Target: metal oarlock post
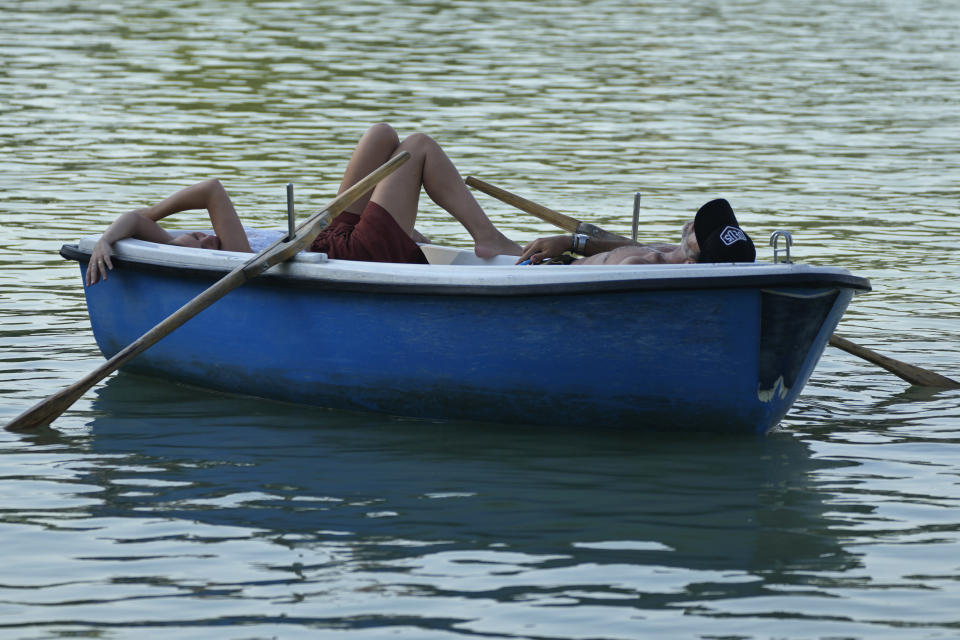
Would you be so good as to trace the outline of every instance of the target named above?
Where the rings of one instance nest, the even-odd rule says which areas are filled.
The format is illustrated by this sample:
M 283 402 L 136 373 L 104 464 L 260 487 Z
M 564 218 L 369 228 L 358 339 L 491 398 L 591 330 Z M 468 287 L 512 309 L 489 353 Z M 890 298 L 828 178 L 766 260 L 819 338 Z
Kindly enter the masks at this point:
M 632 227 L 632 238 L 633 242 L 637 242 L 639 218 L 641 196 L 641 192 L 635 192 Z
M 286 186 L 287 208 L 288 228 L 288 234 L 286 240 L 289 241 L 294 237 L 295 231 L 295 217 L 294 208 L 293 187 L 293 183 L 288 183 Z

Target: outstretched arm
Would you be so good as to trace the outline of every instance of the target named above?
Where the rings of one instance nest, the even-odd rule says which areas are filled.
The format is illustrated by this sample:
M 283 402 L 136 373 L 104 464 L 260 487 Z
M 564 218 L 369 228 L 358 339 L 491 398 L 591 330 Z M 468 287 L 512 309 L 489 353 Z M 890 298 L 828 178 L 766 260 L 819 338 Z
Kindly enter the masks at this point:
M 548 259 L 557 257 L 564 253 L 573 249 L 573 235 L 559 235 L 539 238 L 528 244 L 523 248 L 523 252 L 517 263 L 529 259 L 536 264 Z M 582 248 L 581 255 L 590 256 L 610 251 L 618 247 L 637 244 L 625 238 L 623 241 L 605 240 L 590 237 Z
M 159 243 L 169 243 L 173 237 L 154 221 L 146 217 L 138 211 L 131 211 L 121 215 L 108 227 L 94 246 L 88 266 L 85 279 L 87 286 L 91 286 L 101 279 L 106 279 L 107 270 L 113 268 L 111 257 L 113 244 L 119 240 L 132 237 Z

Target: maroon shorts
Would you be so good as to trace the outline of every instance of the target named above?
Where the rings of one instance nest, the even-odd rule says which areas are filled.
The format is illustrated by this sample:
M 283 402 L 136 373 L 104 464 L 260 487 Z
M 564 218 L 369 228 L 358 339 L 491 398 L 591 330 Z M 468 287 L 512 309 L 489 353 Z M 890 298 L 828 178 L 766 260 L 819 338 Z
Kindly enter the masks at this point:
M 407 235 L 388 211 L 373 201 L 369 201 L 361 215 L 345 212 L 338 215 L 330 226 L 319 234 L 311 246 L 310 251 L 326 253 L 330 258 L 334 259 L 381 262 L 427 264 L 428 262 L 417 244 Z

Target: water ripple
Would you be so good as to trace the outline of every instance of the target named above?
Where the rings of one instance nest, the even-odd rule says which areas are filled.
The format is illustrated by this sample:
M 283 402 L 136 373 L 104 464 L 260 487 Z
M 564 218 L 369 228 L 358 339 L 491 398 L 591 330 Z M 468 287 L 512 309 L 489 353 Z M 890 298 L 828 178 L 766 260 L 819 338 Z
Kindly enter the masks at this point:
M 99 365 L 75 265 L 56 256 L 60 245 L 102 228 L 118 214 L 204 177 L 221 177 L 250 225 L 283 226 L 285 183 L 296 182 L 299 211 L 313 210 L 332 196 L 355 138 L 373 121 L 433 133 L 462 169 L 545 205 L 628 235 L 634 191 L 643 192 L 641 239 L 670 240 L 704 200 L 726 196 L 759 244 L 776 228 L 792 230 L 801 262 L 844 266 L 872 280 L 875 291 L 857 298 L 842 323 L 843 334 L 886 354 L 960 378 L 956 180 L 960 170 L 959 9 L 949 0 L 807 3 L 528 0 L 313 3 L 167 0 L 103 4 L 27 0 L 0 6 L 0 417 L 9 417 Z M 51 433 L 0 436 L 0 528 L 7 550 L 0 578 L 0 628 L 23 637 L 72 634 L 208 637 L 326 636 L 448 638 L 483 635 L 520 638 L 751 637 L 941 638 L 957 630 L 957 546 L 959 393 L 917 389 L 859 359 L 828 349 L 804 394 L 779 431 L 763 441 L 694 442 L 387 419 L 275 405 L 120 374 L 80 400 Z M 480 196 L 494 221 L 520 242 L 557 232 L 548 225 Z M 424 200 L 420 227 L 437 241 L 468 247 L 462 227 Z M 177 218 L 185 226 L 205 222 L 198 212 Z

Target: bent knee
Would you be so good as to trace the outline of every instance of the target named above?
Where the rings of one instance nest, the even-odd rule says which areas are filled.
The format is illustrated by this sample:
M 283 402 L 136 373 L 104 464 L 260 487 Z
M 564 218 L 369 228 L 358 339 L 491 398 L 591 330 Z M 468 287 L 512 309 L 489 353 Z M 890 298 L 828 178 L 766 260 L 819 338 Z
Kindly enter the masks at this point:
M 376 144 L 389 145 L 394 147 L 399 144 L 399 137 L 395 129 L 390 125 L 386 123 L 377 123 L 368 128 L 363 137 L 373 140 Z
M 428 135 L 423 133 L 415 133 L 406 137 L 400 144 L 403 149 L 413 151 L 425 151 L 431 148 L 436 148 L 438 145 L 434 139 Z
M 208 195 L 221 194 L 227 191 L 219 179 L 215 178 L 211 178 L 201 182 L 198 186 Z

